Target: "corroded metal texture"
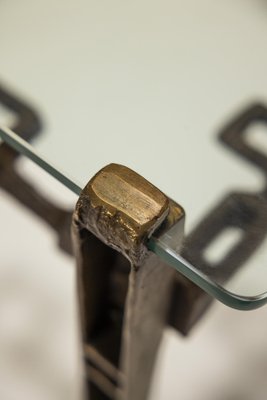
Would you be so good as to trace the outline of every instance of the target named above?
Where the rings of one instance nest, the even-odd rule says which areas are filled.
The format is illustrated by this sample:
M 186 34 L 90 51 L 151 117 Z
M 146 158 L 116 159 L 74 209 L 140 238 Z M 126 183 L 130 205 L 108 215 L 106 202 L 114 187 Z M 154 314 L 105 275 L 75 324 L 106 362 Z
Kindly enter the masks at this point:
M 120 165 L 115 164 L 111 164 L 98 172 L 90 181 L 83 191 L 77 204 L 76 211 L 79 215 L 79 219 L 86 222 L 90 231 L 94 233 L 97 237 L 113 248 L 121 252 L 136 265 L 141 264 L 146 253 L 146 248 L 144 242 L 160 224 L 167 215 L 169 210 L 167 197 L 142 177 L 130 169 Z
M 175 224 L 181 224 L 180 232 L 183 233 L 184 215 L 183 209 L 139 175 L 123 166 L 112 164 L 103 169 L 93 177 L 81 194 L 74 214 L 73 227 L 74 248 L 78 265 L 78 289 L 82 319 L 83 337 L 87 350 L 86 354 L 89 377 L 93 384 L 90 388 L 91 394 L 95 398 L 110 398 L 128 400 L 146 400 L 148 392 L 150 380 L 160 339 L 167 320 L 172 284 L 175 272 L 161 261 L 155 254 L 149 252 L 145 244 L 150 235 L 158 228 L 156 235 L 160 235 L 170 229 Z M 101 367 L 101 356 L 117 370 L 116 378 L 108 373 L 111 369 Z M 182 241 L 182 234 L 176 239 Z M 88 351 L 88 346 L 95 351 Z

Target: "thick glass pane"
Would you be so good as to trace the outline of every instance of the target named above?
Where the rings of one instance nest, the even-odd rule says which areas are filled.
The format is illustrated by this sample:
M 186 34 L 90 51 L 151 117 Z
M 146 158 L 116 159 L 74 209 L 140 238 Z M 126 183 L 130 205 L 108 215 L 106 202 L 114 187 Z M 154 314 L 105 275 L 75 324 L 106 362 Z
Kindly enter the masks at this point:
M 182 205 L 187 213 L 186 232 L 187 238 L 182 255 L 195 268 L 186 270 L 201 284 L 209 282 L 218 297 L 231 298 L 235 306 L 240 306 L 240 299 L 223 291 L 217 284 L 239 296 L 260 296 L 255 300 L 261 302 L 262 295 L 267 289 L 267 253 L 266 240 L 267 218 L 266 172 L 267 168 L 267 117 L 266 86 L 267 54 L 265 50 L 267 34 L 267 10 L 264 2 L 254 1 L 216 2 L 212 0 L 190 1 L 125 1 L 40 1 L 0 2 L 1 85 L 27 102 L 33 105 L 43 123 L 42 133 L 32 142 L 36 149 L 80 186 L 84 186 L 93 174 L 110 162 L 121 163 L 137 171 Z M 12 128 L 12 119 L 9 115 L 2 117 Z M 163 240 L 155 246 L 165 247 Z

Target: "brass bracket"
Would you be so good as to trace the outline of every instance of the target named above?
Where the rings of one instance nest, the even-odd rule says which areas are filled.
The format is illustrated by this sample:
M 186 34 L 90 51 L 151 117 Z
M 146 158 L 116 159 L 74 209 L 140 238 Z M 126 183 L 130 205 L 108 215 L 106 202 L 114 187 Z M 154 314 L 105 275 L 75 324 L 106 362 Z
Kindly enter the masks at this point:
M 182 242 L 184 210 L 142 177 L 128 168 L 115 164 L 111 164 L 99 171 L 84 188 L 77 203 L 73 218 L 73 239 L 78 271 L 78 289 L 87 367 L 91 384 L 89 388 L 91 399 L 105 399 L 110 398 L 128 400 L 146 400 L 152 372 L 163 329 L 167 322 L 172 283 L 175 275 L 174 271 L 166 265 L 153 253 L 147 249 L 146 242 L 154 231 L 160 235 L 170 229 L 175 224 L 180 224 L 178 242 Z

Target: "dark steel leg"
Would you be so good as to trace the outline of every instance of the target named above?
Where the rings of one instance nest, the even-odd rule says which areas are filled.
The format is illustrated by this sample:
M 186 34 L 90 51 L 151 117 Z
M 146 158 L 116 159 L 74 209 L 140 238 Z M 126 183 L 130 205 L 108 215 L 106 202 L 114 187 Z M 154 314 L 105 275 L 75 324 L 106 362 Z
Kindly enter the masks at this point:
M 100 171 L 88 184 L 83 191 L 76 206 L 73 222 L 73 233 L 75 252 L 78 265 L 78 288 L 87 368 L 91 382 L 90 389 L 91 399 L 99 399 L 146 400 L 157 350 L 167 317 L 174 271 L 163 263 L 157 256 L 147 250 L 145 243 L 149 235 L 160 225 L 159 235 L 177 223 L 184 225 L 184 214 L 182 209 L 141 177 L 123 166 L 111 165 Z M 145 206 L 147 201 L 156 206 L 154 210 Z M 125 199 L 135 204 L 136 209 L 132 211 L 131 206 Z M 123 192 L 127 186 L 128 193 Z M 182 241 L 181 235 L 177 240 Z M 95 391 L 98 386 L 99 392 Z

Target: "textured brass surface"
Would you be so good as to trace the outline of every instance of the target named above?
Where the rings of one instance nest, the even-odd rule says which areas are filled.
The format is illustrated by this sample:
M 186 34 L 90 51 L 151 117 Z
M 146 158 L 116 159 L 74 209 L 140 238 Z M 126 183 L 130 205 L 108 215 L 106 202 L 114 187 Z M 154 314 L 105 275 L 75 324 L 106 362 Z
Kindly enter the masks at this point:
M 95 235 L 107 244 L 123 253 L 129 260 L 133 261 L 136 266 L 140 264 L 146 252 L 145 246 L 140 246 L 153 232 L 158 227 L 168 214 L 169 208 L 169 200 L 162 192 L 138 174 L 124 166 L 116 164 L 110 164 L 98 172 L 89 182 L 82 192 L 77 205 L 77 210 L 81 220 L 87 221 L 88 227 Z

